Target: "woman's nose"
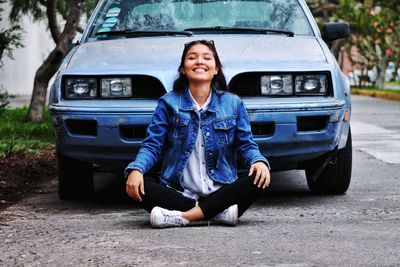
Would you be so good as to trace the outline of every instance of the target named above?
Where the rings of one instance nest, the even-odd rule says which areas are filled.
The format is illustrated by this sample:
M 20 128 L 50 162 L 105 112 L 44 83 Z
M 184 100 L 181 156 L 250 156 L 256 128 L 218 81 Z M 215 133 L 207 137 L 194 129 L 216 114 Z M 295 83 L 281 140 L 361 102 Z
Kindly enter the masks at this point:
M 204 64 L 204 58 L 203 60 L 201 57 L 197 58 L 196 63 L 196 64 L 200 64 L 200 65 Z

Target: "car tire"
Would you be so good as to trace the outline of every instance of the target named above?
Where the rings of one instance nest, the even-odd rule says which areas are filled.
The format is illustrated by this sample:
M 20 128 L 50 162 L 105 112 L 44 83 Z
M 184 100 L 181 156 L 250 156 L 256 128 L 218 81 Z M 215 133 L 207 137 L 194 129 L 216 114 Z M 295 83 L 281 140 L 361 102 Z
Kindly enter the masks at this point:
M 313 192 L 319 194 L 342 194 L 346 192 L 350 184 L 351 179 L 352 165 L 352 141 L 351 132 L 350 127 L 347 140 L 346 145 L 343 149 L 340 149 L 334 157 L 321 173 L 314 181 L 312 178 L 318 164 L 313 167 L 306 168 L 306 172 L 307 182 L 309 189 Z
M 93 168 L 91 164 L 78 160 L 65 156 L 60 153 L 57 153 L 59 174 L 58 181 L 58 195 L 61 200 L 77 200 L 88 199 L 92 197 L 94 192 L 93 177 Z

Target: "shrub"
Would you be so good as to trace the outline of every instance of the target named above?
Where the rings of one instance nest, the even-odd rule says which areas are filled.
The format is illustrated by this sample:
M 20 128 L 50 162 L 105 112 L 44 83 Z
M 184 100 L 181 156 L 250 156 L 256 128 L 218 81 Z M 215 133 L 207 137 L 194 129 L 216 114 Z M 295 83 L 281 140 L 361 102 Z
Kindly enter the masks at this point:
M 3 114 L 5 109 L 6 109 L 10 102 L 7 100 L 11 97 L 10 96 L 5 90 L 4 92 L 2 88 L 0 88 L 0 117 Z

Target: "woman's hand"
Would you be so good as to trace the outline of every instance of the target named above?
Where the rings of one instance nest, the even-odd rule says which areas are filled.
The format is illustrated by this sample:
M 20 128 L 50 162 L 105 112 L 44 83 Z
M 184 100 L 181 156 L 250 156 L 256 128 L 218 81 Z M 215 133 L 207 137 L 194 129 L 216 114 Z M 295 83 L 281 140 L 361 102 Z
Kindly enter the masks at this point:
M 142 201 L 142 199 L 140 195 L 140 192 L 143 196 L 145 194 L 144 189 L 144 182 L 143 175 L 140 171 L 136 170 L 132 170 L 128 176 L 126 184 L 126 191 L 129 196 L 134 199 L 140 202 Z
M 254 185 L 257 185 L 259 189 L 261 186 L 264 190 L 270 183 L 270 173 L 268 168 L 265 163 L 261 162 L 256 162 L 252 165 L 251 165 L 248 176 L 250 176 L 254 173 L 252 172 L 256 172 L 254 181 Z

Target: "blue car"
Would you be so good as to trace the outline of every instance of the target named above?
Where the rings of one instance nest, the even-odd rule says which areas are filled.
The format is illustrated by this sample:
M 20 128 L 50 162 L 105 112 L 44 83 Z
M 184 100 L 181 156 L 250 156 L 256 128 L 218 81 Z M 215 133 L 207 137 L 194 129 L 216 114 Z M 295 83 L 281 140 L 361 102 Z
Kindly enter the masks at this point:
M 296 169 L 304 170 L 310 190 L 317 193 L 342 194 L 348 189 L 351 177 L 352 149 L 350 125 L 351 107 L 349 80 L 344 76 L 329 48 L 330 41 L 349 36 L 349 26 L 345 23 L 329 23 L 324 25 L 321 34 L 306 4 L 303 0 L 147 0 L 100 0 L 88 23 L 79 44 L 73 47 L 64 60 L 51 89 L 49 107 L 57 137 L 57 146 L 59 170 L 59 195 L 61 199 L 72 199 L 90 196 L 93 191 L 93 172 L 100 167 L 120 171 L 134 158 L 145 136 L 159 97 L 172 90 L 184 44 L 197 39 L 213 40 L 221 58 L 230 91 L 240 96 L 243 100 L 249 113 L 253 135 L 263 155 L 270 160 L 272 171 Z

